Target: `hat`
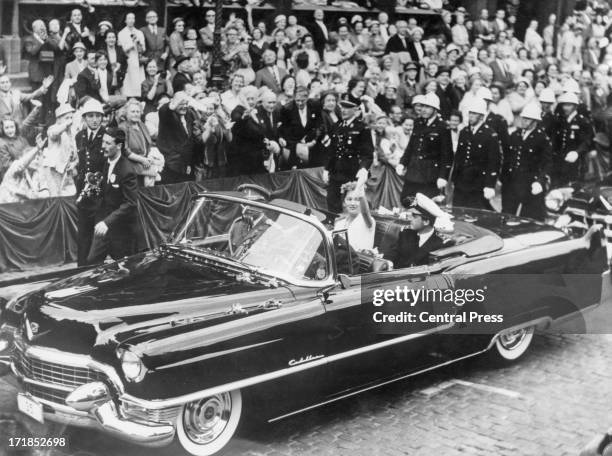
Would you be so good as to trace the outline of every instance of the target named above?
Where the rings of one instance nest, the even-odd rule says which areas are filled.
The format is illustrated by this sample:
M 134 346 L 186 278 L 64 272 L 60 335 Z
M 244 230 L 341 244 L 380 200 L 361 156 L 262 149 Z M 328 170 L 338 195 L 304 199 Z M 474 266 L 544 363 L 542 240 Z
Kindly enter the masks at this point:
M 274 18 L 274 22 L 275 24 L 281 20 L 281 19 L 286 21 L 286 16 L 282 14 L 279 15 L 278 15 Z
M 424 35 L 424 31 L 422 27 L 416 26 L 410 33 L 410 34 L 414 34 L 416 32 L 421 32 L 419 33 L 423 36 Z
M 110 29 L 113 29 L 113 26 L 111 22 L 107 20 L 103 20 L 98 23 L 98 27 L 101 28 L 102 26 L 106 26 Z
M 347 21 L 346 17 L 340 17 L 337 22 L 338 22 L 339 25 L 344 25 L 348 24 L 348 19 Z
M 446 66 L 439 66 L 439 67 L 436 73 L 436 77 L 443 73 L 448 73 L 450 77 L 451 70 L 450 67 Z
M 456 12 L 459 13 L 467 14 L 467 11 L 465 7 L 461 6 L 456 9 Z
M 174 64 L 174 68 L 177 69 L 180 64 L 185 61 L 190 60 L 189 57 L 182 55 L 178 57 L 177 58 Z
M 183 23 L 185 22 L 183 18 L 181 17 L 177 17 L 173 19 L 172 22 L 175 26 L 178 22 L 183 22 Z
M 610 43 L 610 40 L 606 37 L 604 37 L 599 40 L 599 49 L 607 47 Z
M 531 87 L 531 82 L 525 77 L 521 77 L 519 78 L 518 78 L 516 83 L 517 87 L 520 83 L 523 83 L 527 85 L 529 87 Z
M 593 141 L 597 144 L 606 149 L 610 147 L 610 142 L 608 137 L 605 133 L 601 132 L 597 132 L 599 133 L 596 133 L 594 138 Z
M 255 184 L 246 183 L 240 185 L 235 189 L 238 191 L 244 193 L 244 197 L 252 201 L 268 201 L 271 197 L 271 192 L 263 187 Z
M 438 96 L 433 93 L 428 93 L 422 97 L 421 104 L 427 106 L 431 107 L 439 111 L 440 109 L 440 101 Z
M 480 88 L 479 88 L 476 94 L 477 97 L 481 98 L 486 101 L 493 101 L 493 99 L 492 94 L 490 89 L 486 87 L 482 87 Z
M 520 114 L 520 117 L 540 121 L 541 119 L 541 109 L 538 105 L 534 103 L 530 103 L 524 107 Z
M 340 107 L 342 108 L 349 109 L 353 109 L 358 107 L 358 105 L 350 101 L 346 100 L 341 100 L 339 103 Z
M 454 51 L 461 53 L 461 51 L 459 47 L 455 44 L 454 43 L 450 43 L 450 44 L 446 46 L 446 50 L 447 54 Z
M 55 117 L 58 118 L 66 114 L 75 112 L 74 108 L 70 105 L 68 104 L 61 104 L 55 111 Z
M 564 83 L 562 87 L 562 92 L 568 92 L 576 94 L 580 94 L 580 88 L 578 82 L 572 78 L 568 78 Z
M 438 217 L 449 217 L 449 215 L 440 208 L 433 200 L 421 193 L 417 193 L 414 198 L 409 197 L 402 200 L 403 205 L 409 208 L 411 213 L 422 216 L 428 219 L 433 223 Z
M 86 46 L 81 42 L 76 42 L 72 47 L 73 52 L 76 49 L 81 49 L 86 50 Z
M 549 103 L 554 104 L 556 101 L 556 99 L 554 91 L 552 88 L 547 87 L 543 89 L 542 90 L 539 97 L 539 101 L 543 103 Z
M 418 65 L 413 61 L 409 61 L 411 62 L 406 63 L 405 68 L 404 66 L 405 70 L 406 71 L 413 69 L 411 70 L 418 70 Z
M 569 92 L 565 92 L 559 96 L 558 101 L 559 104 L 571 104 L 578 105 L 579 101 L 578 97 L 575 93 Z
M 351 24 L 355 24 L 357 22 L 363 22 L 363 20 L 362 16 L 358 15 L 354 15 L 351 19 Z
M 90 113 L 98 113 L 104 116 L 104 112 L 102 104 L 97 100 L 93 99 L 89 99 L 91 100 L 86 101 L 82 108 L 82 111 L 83 115 Z
M 468 112 L 479 114 L 483 115 L 483 116 L 487 114 L 487 106 L 485 100 L 477 98 L 472 101 L 468 107 Z
M 412 104 L 413 106 L 418 105 L 422 105 L 423 103 L 424 95 L 420 95 L 418 94 L 412 97 Z

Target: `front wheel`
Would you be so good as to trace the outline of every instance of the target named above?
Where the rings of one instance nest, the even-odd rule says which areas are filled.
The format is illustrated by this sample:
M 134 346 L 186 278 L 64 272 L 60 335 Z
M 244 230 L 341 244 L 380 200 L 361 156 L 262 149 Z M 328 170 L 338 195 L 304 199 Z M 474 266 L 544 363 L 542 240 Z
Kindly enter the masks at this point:
M 527 350 L 531 344 L 533 338 L 535 327 L 531 326 L 529 327 L 523 328 L 502 333 L 496 338 L 494 346 L 492 350 L 495 357 L 503 362 L 511 362 L 520 358 Z
M 177 436 L 183 448 L 189 453 L 196 456 L 212 456 L 224 448 L 234 435 L 238 427 L 242 413 L 242 395 L 240 390 L 229 391 L 184 404 L 177 420 Z

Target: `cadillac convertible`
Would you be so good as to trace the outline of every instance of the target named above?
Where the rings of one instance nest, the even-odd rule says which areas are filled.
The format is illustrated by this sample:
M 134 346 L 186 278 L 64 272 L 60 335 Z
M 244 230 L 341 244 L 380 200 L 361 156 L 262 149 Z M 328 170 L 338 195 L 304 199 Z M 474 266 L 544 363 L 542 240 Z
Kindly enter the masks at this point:
M 400 216 L 376 214 L 375 251 L 353 251 L 347 230 L 333 231 L 318 210 L 283 200 L 256 202 L 236 193 L 204 193 L 198 196 L 170 240 L 156 249 L 95 268 L 8 301 L 0 317 L 0 368 L 20 389 L 18 405 L 21 412 L 41 422 L 46 420 L 95 429 L 137 444 L 162 447 L 176 439 L 188 454 L 211 455 L 223 450 L 249 414 L 270 422 L 482 353 L 512 363 L 527 351 L 535 330 L 546 328 L 557 320 L 570 318 L 598 305 L 609 280 L 605 247 L 596 226 L 577 238 L 535 221 L 483 211 L 454 208 L 452 229 L 443 232 L 444 246 L 431 253 L 427 264 L 396 270 L 388 259 L 401 230 L 409 221 Z M 372 300 L 378 290 L 485 290 L 485 300 L 434 300 L 411 305 L 392 299 L 380 306 Z M 402 315 L 414 309 L 429 315 L 502 315 L 489 324 L 458 318 L 427 318 L 408 323 L 378 322 L 380 315 Z

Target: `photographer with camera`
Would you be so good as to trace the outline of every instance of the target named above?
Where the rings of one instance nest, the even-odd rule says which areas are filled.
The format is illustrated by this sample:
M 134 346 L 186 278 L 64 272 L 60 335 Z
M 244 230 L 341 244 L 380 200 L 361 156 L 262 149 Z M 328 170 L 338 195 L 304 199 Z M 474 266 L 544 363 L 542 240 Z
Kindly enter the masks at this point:
M 141 99 L 145 101 L 144 113 L 145 117 L 149 113 L 157 110 L 159 99 L 165 96 L 172 96 L 174 92 L 172 86 L 170 73 L 164 70 L 160 71 L 156 59 L 152 58 L 145 65 L 145 79 L 141 86 Z

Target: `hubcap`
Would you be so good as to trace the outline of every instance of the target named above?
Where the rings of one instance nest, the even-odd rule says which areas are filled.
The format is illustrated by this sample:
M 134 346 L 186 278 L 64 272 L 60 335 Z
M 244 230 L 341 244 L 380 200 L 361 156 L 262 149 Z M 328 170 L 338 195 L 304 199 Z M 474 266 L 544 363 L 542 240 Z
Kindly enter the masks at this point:
M 229 393 L 224 393 L 190 403 L 186 406 L 182 417 L 185 431 L 190 440 L 198 444 L 206 444 L 215 440 L 218 436 L 222 434 L 226 427 L 231 414 L 232 407 L 231 398 Z
M 526 329 L 521 329 L 503 334 L 499 336 L 499 341 L 503 348 L 507 350 L 512 350 L 519 346 L 525 338 L 527 334 Z

